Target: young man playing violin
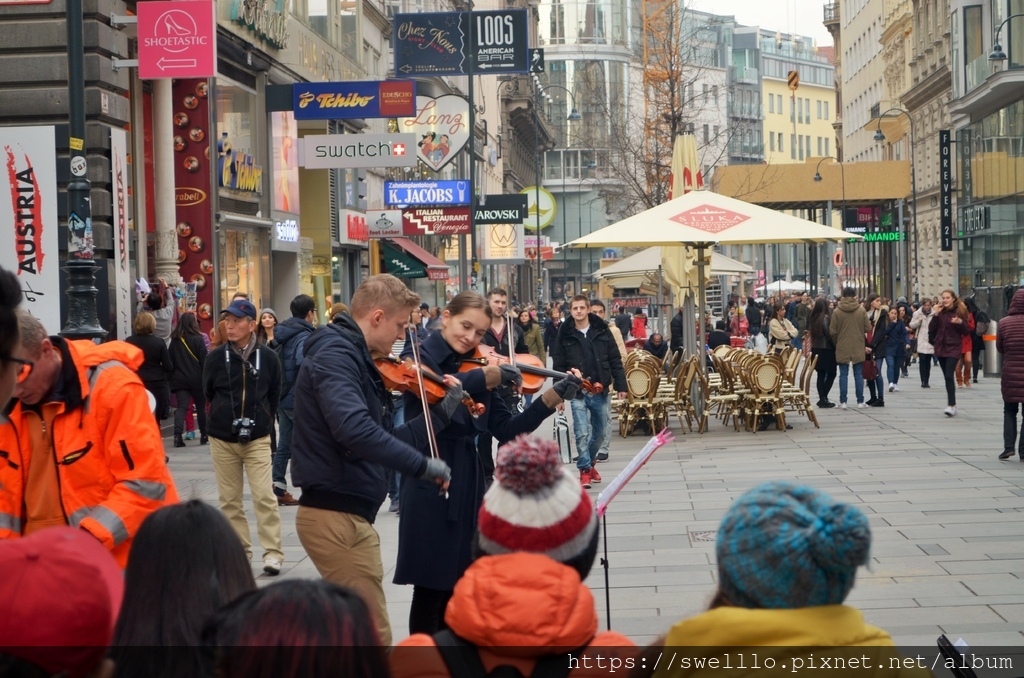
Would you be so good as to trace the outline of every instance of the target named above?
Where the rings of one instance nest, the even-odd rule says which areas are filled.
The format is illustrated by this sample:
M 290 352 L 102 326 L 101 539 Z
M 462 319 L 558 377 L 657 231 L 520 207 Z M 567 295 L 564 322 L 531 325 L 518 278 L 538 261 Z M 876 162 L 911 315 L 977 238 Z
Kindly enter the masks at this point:
M 509 323 L 506 314 L 508 307 L 508 295 L 504 288 L 493 288 L 487 292 L 487 304 L 490 310 L 490 325 L 479 343 L 493 348 L 502 356 L 509 356 L 511 346 L 514 353 L 523 354 L 529 353 L 522 330 L 513 323 Z M 485 486 L 489 487 L 493 479 L 494 469 L 494 459 L 493 438 L 488 434 L 481 434 L 477 440 L 477 447 L 483 467 Z M 512 387 L 501 386 L 496 389 L 496 393 L 502 398 L 509 409 L 514 411 L 518 408 L 520 396 Z
M 441 375 L 455 375 L 475 402 L 486 407 L 482 415 L 474 418 L 466 407 L 456 408 L 451 424 L 436 438 L 440 456 L 452 468 L 452 479 L 448 496 L 438 494 L 436 487 L 403 474 L 400 501 L 399 548 L 394 583 L 414 585 L 410 619 L 410 633 L 434 633 L 443 628 L 445 607 L 457 581 L 472 561 L 472 546 L 484 490 L 483 475 L 475 444 L 476 436 L 484 434 L 495 437 L 501 445 L 523 433 L 533 432 L 565 399 L 571 399 L 582 384 L 578 374 L 565 375 L 521 413 L 511 412 L 497 391 L 498 387 L 521 383 L 522 377 L 518 368 L 507 363 L 481 365 L 470 361 L 491 325 L 491 306 L 476 292 L 463 292 L 454 297 L 442 315 L 441 328 L 426 338 L 420 348 L 422 365 Z M 407 392 L 405 406 L 409 412 L 416 405 Z
M 388 355 L 394 342 L 403 337 L 411 312 L 421 299 L 392 275 L 377 275 L 364 280 L 351 299 L 349 314 L 342 314 L 332 323 L 318 329 L 308 338 L 295 386 L 295 427 L 292 442 L 292 479 L 302 491 L 295 523 L 303 547 L 324 579 L 357 590 L 374 612 L 382 644 L 391 645 L 392 638 L 382 583 L 383 572 L 378 535 L 372 524 L 387 494 L 386 467 L 399 471 L 404 478 L 421 479 L 437 493 L 439 485 L 446 486 L 451 477 L 449 466 L 439 458 L 425 456 L 418 450 L 427 448 L 428 430 L 425 410 L 407 408 L 406 424 L 394 428 L 392 399 L 373 360 Z M 453 412 L 461 405 L 462 391 L 457 380 L 448 379 L 449 389 L 443 400 L 429 409 L 433 429 L 440 430 L 450 423 Z
M 578 369 L 585 379 L 605 387 L 603 391 L 596 393 L 579 393 L 571 402 L 574 430 L 578 454 L 577 464 L 581 485 L 589 489 L 592 483 L 600 483 L 601 479 L 593 464 L 608 433 L 610 414 L 608 385 L 613 383 L 620 398 L 626 398 L 627 384 L 621 356 L 606 322 L 590 311 L 590 302 L 586 296 L 576 295 L 570 301 L 571 322 L 563 322 L 551 347 L 553 369 L 560 372 L 572 368 Z

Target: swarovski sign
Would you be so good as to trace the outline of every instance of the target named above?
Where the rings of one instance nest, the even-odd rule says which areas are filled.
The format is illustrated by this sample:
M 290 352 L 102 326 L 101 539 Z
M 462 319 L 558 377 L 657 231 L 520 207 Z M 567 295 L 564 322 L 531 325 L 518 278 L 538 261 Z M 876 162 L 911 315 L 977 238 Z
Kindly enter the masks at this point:
M 474 209 L 474 223 L 481 225 L 498 224 L 521 224 L 527 216 L 528 200 L 527 195 L 517 194 L 485 195 L 477 204 Z

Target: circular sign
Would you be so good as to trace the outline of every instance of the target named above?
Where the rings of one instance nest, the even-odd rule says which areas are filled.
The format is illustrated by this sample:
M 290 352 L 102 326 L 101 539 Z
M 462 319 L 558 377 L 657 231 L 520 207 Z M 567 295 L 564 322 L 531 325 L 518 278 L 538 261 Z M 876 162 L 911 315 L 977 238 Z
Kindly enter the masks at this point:
M 74 156 L 70 162 L 70 168 L 73 175 L 79 177 L 86 175 L 87 165 L 86 157 L 81 156 Z
M 534 186 L 525 188 L 519 193 L 527 196 L 528 200 L 527 216 L 524 220 L 524 228 L 528 230 L 538 230 L 538 220 L 540 229 L 546 228 L 553 222 L 556 211 L 556 205 L 554 197 L 548 190 Z

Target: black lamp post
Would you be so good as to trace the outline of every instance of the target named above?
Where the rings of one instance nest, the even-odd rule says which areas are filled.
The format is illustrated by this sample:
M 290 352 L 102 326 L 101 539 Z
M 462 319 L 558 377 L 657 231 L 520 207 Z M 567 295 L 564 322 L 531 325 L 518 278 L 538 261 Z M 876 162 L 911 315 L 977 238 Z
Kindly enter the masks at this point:
M 96 301 L 98 291 L 95 286 L 95 274 L 99 269 L 94 260 L 90 197 L 91 186 L 87 176 L 87 158 L 85 144 L 85 92 L 83 67 L 84 55 L 83 0 L 67 0 L 67 20 L 69 115 L 69 138 L 70 180 L 67 186 L 68 214 L 68 260 L 65 267 L 68 286 L 67 293 L 69 301 L 67 323 L 60 334 L 71 339 L 103 338 L 107 333 L 99 324 Z
M 819 172 L 820 165 L 826 160 L 832 160 L 836 162 L 840 165 L 841 173 L 842 210 L 841 226 L 845 226 L 846 206 L 845 183 L 845 167 L 842 161 L 832 156 L 825 156 L 820 159 L 816 166 L 813 181 L 817 182 L 821 182 L 822 178 Z
M 1000 35 L 1002 27 L 1008 23 L 1012 18 L 1024 17 L 1024 14 L 1018 13 L 1010 16 L 1002 22 L 997 28 L 995 32 L 992 51 L 988 57 L 989 61 L 998 62 L 1006 61 L 1007 57 L 999 43 L 1000 41 Z
M 906 115 L 910 123 L 911 138 L 910 143 L 910 149 L 911 155 L 910 159 L 913 207 L 913 294 L 915 302 L 919 299 L 918 258 L 918 227 L 917 216 L 918 210 L 915 169 L 915 153 L 916 137 L 914 120 L 907 110 L 897 107 L 892 107 L 881 113 L 878 117 L 878 124 L 873 138 L 877 142 L 883 142 L 886 138 L 880 127 L 882 119 L 890 112 L 894 112 L 898 115 Z

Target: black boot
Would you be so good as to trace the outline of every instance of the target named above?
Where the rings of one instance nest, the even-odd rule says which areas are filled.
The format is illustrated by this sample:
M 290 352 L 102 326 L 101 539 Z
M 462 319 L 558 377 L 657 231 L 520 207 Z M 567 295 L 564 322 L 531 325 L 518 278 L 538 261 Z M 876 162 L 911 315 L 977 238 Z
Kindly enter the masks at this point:
M 174 437 L 173 446 L 176 448 L 180 448 L 185 447 L 185 444 L 181 434 L 175 434 Z
M 868 402 L 869 406 L 874 407 L 884 407 L 885 405 L 883 397 L 879 397 L 873 402 Z
M 205 434 L 202 434 L 200 439 L 200 443 L 201 445 L 205 445 L 209 444 L 209 436 Z

